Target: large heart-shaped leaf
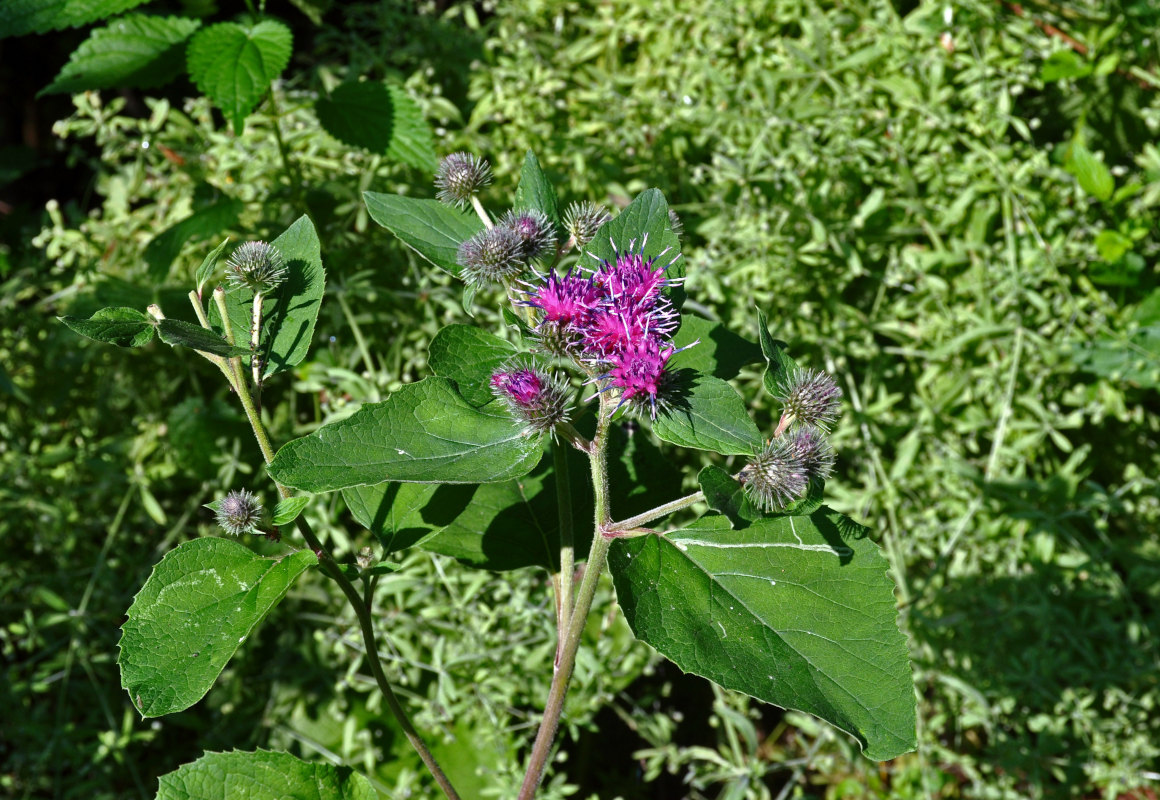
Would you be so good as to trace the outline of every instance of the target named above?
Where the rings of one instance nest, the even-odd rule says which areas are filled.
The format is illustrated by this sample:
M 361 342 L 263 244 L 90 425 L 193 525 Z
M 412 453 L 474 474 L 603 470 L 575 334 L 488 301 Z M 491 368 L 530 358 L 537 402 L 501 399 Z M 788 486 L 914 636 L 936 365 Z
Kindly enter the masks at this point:
M 622 212 L 599 229 L 582 257 L 581 264 L 590 268 L 600 261 L 614 261 L 618 252 L 641 253 L 646 259 L 656 257 L 659 265 L 669 265 L 666 272 L 668 277 L 678 279 L 685 276 L 685 267 L 678 237 L 672 232 L 667 203 L 662 193 L 656 189 L 648 189 L 636 197 Z M 683 284 L 678 284 L 668 291 L 674 303 L 679 309 L 685 298 Z
M 254 800 L 377 800 L 378 794 L 368 780 L 348 767 L 316 762 L 305 762 L 287 753 L 260 750 L 255 752 L 241 752 L 207 753 L 197 760 L 160 777 L 156 800 Z
M 218 538 L 202 538 L 186 542 L 166 554 L 133 601 L 124 625 L 118 660 L 122 682 L 136 708 L 144 717 L 155 717 L 189 708 L 205 695 L 236 650 L 252 630 L 281 599 L 300 574 L 318 561 L 312 551 L 299 551 L 278 559 L 263 558 L 237 542 Z
M 272 83 L 288 65 L 292 47 L 292 33 L 286 25 L 276 20 L 265 19 L 248 26 L 232 22 L 222 22 L 199 31 L 190 42 L 187 59 L 189 74 L 199 89 L 213 101 L 234 124 L 235 133 L 240 135 L 246 117 L 268 91 Z
M 905 640 L 897 625 L 898 615 L 887 563 L 863 527 L 825 507 L 811 515 L 758 520 L 742 530 L 729 530 L 722 516 L 665 536 L 653 535 L 614 541 L 609 557 L 618 600 L 634 633 L 684 670 L 771 703 L 812 713 L 855 736 L 870 759 L 885 760 L 915 748 L 915 695 Z
M 436 200 L 415 198 L 370 192 L 364 192 L 364 202 L 372 219 L 395 234 L 400 240 L 429 262 L 457 277 L 460 273 L 457 257 L 459 245 L 484 227 L 478 216 L 451 207 Z
M 437 165 L 432 133 L 418 105 L 400 87 L 375 81 L 344 83 L 316 102 L 316 112 L 323 129 L 344 143 L 385 155 L 419 169 L 434 171 Z
M 350 417 L 324 426 L 309 436 L 290 442 L 280 449 L 268 469 L 278 482 L 309 492 L 326 492 L 359 485 L 395 481 L 430 483 L 479 483 L 504 481 L 527 474 L 540 458 L 540 438 L 523 436 L 521 425 L 497 402 L 478 410 L 465 401 L 447 378 L 434 377 L 401 388 L 383 402 L 365 405 Z
M 201 24 L 199 20 L 183 17 L 159 17 L 134 14 L 118 18 L 105 27 L 94 29 L 89 36 L 70 56 L 69 61 L 49 86 L 39 94 L 80 92 L 87 90 L 111 88 L 148 88 L 162 85 L 177 77 L 183 71 L 185 42 Z
M 434 374 L 453 379 L 464 398 L 474 406 L 482 406 L 494 399 L 489 381 L 493 372 L 518 352 L 514 345 L 474 326 L 454 324 L 445 327 L 437 333 L 429 348 L 428 362 Z

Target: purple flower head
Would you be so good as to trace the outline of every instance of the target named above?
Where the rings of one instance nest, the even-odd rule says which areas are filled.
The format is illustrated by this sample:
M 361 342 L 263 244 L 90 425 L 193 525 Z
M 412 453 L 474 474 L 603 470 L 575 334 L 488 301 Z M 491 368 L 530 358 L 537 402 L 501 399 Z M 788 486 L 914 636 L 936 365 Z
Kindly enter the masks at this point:
M 665 387 L 666 377 L 665 368 L 668 361 L 675 351 L 671 345 L 662 346 L 658 340 L 652 337 L 644 337 L 612 357 L 612 368 L 608 371 L 606 388 L 620 389 L 621 404 L 629 403 L 638 410 L 648 407 L 651 415 L 655 420 L 658 399 Z
M 565 383 L 541 370 L 533 363 L 520 358 L 493 372 L 490 381 L 493 393 L 506 405 L 511 413 L 525 424 L 525 436 L 550 431 L 557 425 L 567 421 L 569 417 L 568 389 Z
M 665 267 L 652 268 L 657 258 L 646 259 L 640 254 L 619 254 L 614 262 L 603 262 L 594 275 L 594 281 L 605 289 L 609 296 L 632 305 L 651 305 L 662 299 L 661 290 L 669 284 L 664 275 Z
M 800 460 L 809 479 L 825 480 L 830 476 L 835 462 L 835 453 L 821 430 L 811 426 L 802 426 L 788 434 L 788 446 L 795 456 Z
M 527 304 L 541 310 L 543 320 L 556 323 L 571 324 L 579 323 L 588 317 L 600 298 L 600 293 L 592 280 L 576 272 L 569 271 L 566 275 L 562 276 L 550 271 L 544 283 L 528 295 Z

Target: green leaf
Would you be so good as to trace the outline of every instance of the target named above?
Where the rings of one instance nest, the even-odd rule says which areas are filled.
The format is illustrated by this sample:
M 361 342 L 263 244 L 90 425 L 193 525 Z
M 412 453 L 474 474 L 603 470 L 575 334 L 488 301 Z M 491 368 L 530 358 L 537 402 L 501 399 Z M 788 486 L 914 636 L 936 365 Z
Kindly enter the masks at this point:
M 1084 77 L 1092 73 L 1092 66 L 1071 49 L 1064 49 L 1051 54 L 1041 66 L 1040 77 L 1045 84 L 1065 79 Z
M 369 215 L 375 222 L 389 230 L 427 261 L 457 277 L 460 273 L 457 257 L 459 245 L 484 227 L 478 216 L 448 206 L 436 200 L 415 198 L 370 192 L 364 192 L 364 199 Z
M 514 481 L 478 486 L 437 486 L 413 484 L 387 484 L 343 490 L 354 517 L 376 534 L 388 553 L 417 545 L 429 551 L 451 556 L 469 565 L 487 570 L 505 570 L 534 566 L 554 569 L 558 567 L 559 531 L 552 456 L 548 452 L 530 474 Z M 671 499 L 680 482 L 680 472 L 644 435 L 626 436 L 617 425 L 610 429 L 609 473 L 612 509 L 618 517 L 628 517 Z M 568 455 L 576 553 L 586 553 L 590 541 L 593 501 L 587 462 L 579 452 L 569 448 Z
M 182 346 L 219 356 L 228 357 L 250 354 L 248 348 L 231 346 L 217 333 L 187 322 L 168 318 L 160 321 L 157 326 L 157 331 L 161 340 L 172 346 Z
M 618 252 L 640 252 L 646 259 L 658 257 L 658 265 L 671 264 L 666 273 L 669 278 L 682 278 L 685 274 L 684 259 L 681 254 L 679 238 L 672 233 L 667 203 L 662 193 L 656 189 L 648 189 L 640 194 L 618 215 L 600 228 L 581 259 L 581 264 L 591 267 L 598 261 L 614 261 Z M 678 309 L 683 303 L 685 295 L 682 283 L 670 289 L 670 295 Z
M 475 407 L 483 406 L 494 399 L 489 382 L 492 373 L 501 365 L 517 353 L 516 348 L 510 343 L 473 326 L 454 324 L 440 330 L 430 344 L 428 358 L 429 366 L 436 375 L 454 380 L 460 394 Z
M 188 708 L 204 696 L 241 643 L 283 596 L 300 574 L 318 560 L 308 549 L 277 559 L 262 558 L 237 542 L 216 538 L 203 538 L 184 543 L 165 555 L 134 600 L 122 630 L 119 659 L 122 683 L 138 711 L 145 717 L 156 717 Z
M 264 363 L 263 378 L 292 368 L 304 360 L 313 341 L 314 330 L 325 289 L 325 272 L 321 260 L 320 245 L 314 226 L 308 217 L 302 216 L 271 243 L 279 252 L 287 269 L 287 278 L 263 303 L 263 322 L 260 340 Z M 226 294 L 226 304 L 236 342 L 248 341 L 251 326 L 253 291 L 239 287 Z M 216 303 L 210 303 L 209 315 L 211 324 L 221 327 L 221 320 Z
M 620 605 L 635 634 L 684 670 L 765 701 L 816 715 L 857 737 L 867 757 L 880 761 L 915 749 L 915 696 L 905 639 L 897 626 L 898 615 L 887 563 L 863 527 L 825 507 L 811 515 L 757 521 L 743 530 L 695 529 L 614 541 L 608 557 Z
M 10 37 L 80 26 L 118 14 L 142 4 L 146 0 L 4 0 L 0 5 L 0 39 Z
M 1112 264 L 1118 263 L 1132 248 L 1133 243 L 1131 239 L 1115 230 L 1103 230 L 1096 236 L 1095 244 L 1101 258 Z
M 288 64 L 292 49 L 292 33 L 286 25 L 276 20 L 266 19 L 249 27 L 230 22 L 219 23 L 198 32 L 191 41 L 188 50 L 188 72 L 198 88 L 213 101 L 234 124 L 235 133 L 240 135 L 246 115 L 256 106 Z
M 786 342 L 774 339 L 768 330 L 766 317 L 764 313 L 759 310 L 759 337 L 761 349 L 767 361 L 767 368 L 763 377 L 763 384 L 766 390 L 775 397 L 783 396 L 789 389 L 792 377 L 798 368 L 796 362 L 788 356 Z
M 699 343 L 674 356 L 669 363 L 670 368 L 676 370 L 687 368 L 725 380 L 736 378 L 743 366 L 764 362 L 763 353 L 758 345 L 730 331 L 720 324 L 697 316 L 682 314 L 680 327 L 673 338 L 673 344 L 679 348 L 686 347 L 699 339 Z
M 553 185 L 549 182 L 533 152 L 528 149 L 521 171 L 520 181 L 515 194 L 514 209 L 530 209 L 542 211 L 558 229 L 560 224 L 557 196 Z
M 1085 192 L 1101 201 L 1107 201 L 1111 196 L 1115 187 L 1114 180 L 1107 166 L 1082 144 L 1074 143 L 1069 149 L 1068 155 L 1065 161 L 1065 168 L 1076 177 L 1080 186 Z
M 187 242 L 218 236 L 222 231 L 237 227 L 244 205 L 239 198 L 223 198 L 200 209 L 156 235 L 145 248 L 144 256 L 150 277 L 160 282 L 168 276 L 171 266 L 181 253 L 182 248 Z
M 341 142 L 380 154 L 385 154 L 396 160 L 419 169 L 433 171 L 438 167 L 431 129 L 418 106 L 402 88 L 375 81 L 343 83 L 326 97 L 320 97 L 316 103 L 316 113 L 323 128 Z
M 280 500 L 273 512 L 272 519 L 272 524 L 276 526 L 288 525 L 296 519 L 310 502 L 311 496 L 294 496 Z
M 88 319 L 71 316 L 65 316 L 57 318 L 73 331 L 91 339 L 124 347 L 139 347 L 148 343 L 153 337 L 155 321 L 142 312 L 127 307 L 114 307 L 98 310 Z
M 229 241 L 228 237 L 206 257 L 198 268 L 195 274 L 198 295 L 201 296 L 205 286 L 213 276 L 216 270 L 217 264 Z
M 271 475 L 282 484 L 310 492 L 325 492 L 358 485 L 395 481 L 427 483 L 482 483 L 508 480 L 528 473 L 539 459 L 540 438 L 523 436 L 522 427 L 496 402 L 478 410 L 465 401 L 448 379 L 435 377 L 403 387 L 381 403 L 367 404 L 347 419 L 326 425 L 311 435 L 283 445 L 268 468 Z
M 140 15 L 129 15 L 112 21 L 106 27 L 93 30 L 88 37 L 70 56 L 69 61 L 49 86 L 41 90 L 40 95 L 55 93 L 73 93 L 87 90 L 113 88 L 149 88 L 162 85 L 178 77 L 184 70 L 185 41 L 200 27 L 200 20 L 181 17 L 159 17 Z
M 240 797 L 253 800 L 377 800 L 378 795 L 369 780 L 348 767 L 315 762 L 307 763 L 287 753 L 258 750 L 254 752 L 207 753 L 197 760 L 160 777 L 156 800 L 235 800 Z
M 678 384 L 674 399 L 666 403 L 652 424 L 653 431 L 660 439 L 680 446 L 712 451 L 722 454 L 752 455 L 761 445 L 761 436 L 741 397 L 728 383 L 710 375 L 697 375 L 688 370 L 677 374 Z

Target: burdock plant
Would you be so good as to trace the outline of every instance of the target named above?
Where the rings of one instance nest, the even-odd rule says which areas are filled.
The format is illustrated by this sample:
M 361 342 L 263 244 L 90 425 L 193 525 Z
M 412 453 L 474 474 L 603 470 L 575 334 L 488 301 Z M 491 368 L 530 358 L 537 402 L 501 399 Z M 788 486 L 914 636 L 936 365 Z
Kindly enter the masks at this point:
M 275 557 L 258 556 L 239 539 L 208 537 L 182 543 L 163 559 L 131 606 L 120 644 L 122 682 L 145 717 L 178 712 L 201 699 L 249 632 L 303 572 L 317 567 L 330 577 L 354 610 L 371 672 L 389 710 L 448 799 L 459 796 L 398 700 L 379 647 L 390 631 L 374 608 L 376 582 L 412 537 L 395 536 L 401 527 L 424 525 L 419 547 L 457 557 L 465 568 L 546 570 L 555 594 L 556 657 L 544 709 L 520 787 L 496 785 L 493 794 L 529 800 L 536 795 L 551 756 L 574 667 L 602 575 L 610 571 L 621 611 L 635 634 L 683 669 L 768 702 L 813 713 L 851 735 L 870 759 L 889 759 L 915 747 L 914 691 L 886 563 L 864 527 L 822 504 L 835 459 L 827 432 L 839 421 L 841 393 L 830 374 L 797 365 L 757 312 L 751 341 L 685 308 L 685 261 L 667 202 L 658 190 L 645 190 L 615 217 L 582 199 L 561 215 L 555 190 L 533 155 L 527 155 L 511 208 L 493 216 L 480 198 L 492 175 L 483 159 L 461 152 L 443 159 L 435 180 L 439 201 L 365 194 L 371 215 L 433 266 L 465 281 L 465 298 L 498 301 L 500 330 L 461 323 L 443 327 L 429 344 L 432 374 L 274 451 L 255 400 L 263 380 L 304 360 L 325 288 L 318 241 L 305 217 L 271 243 L 246 243 L 233 252 L 209 309 L 202 303 L 225 244 L 206 257 L 189 297 L 200 325 L 171 320 L 161 310 L 105 309 L 87 319 L 65 318 L 66 325 L 92 338 L 137 347 L 153 338 L 194 349 L 218 367 L 243 406 L 281 499 L 268 525 L 296 527 Z M 216 794 L 258 775 L 308 776 L 315 790 L 343 796 L 374 796 L 366 780 L 280 753 L 213 753 L 163 779 L 163 785 L 198 786 Z M 378 540 L 340 564 L 302 513 L 316 495 L 340 491 L 353 517 Z M 231 492 L 214 507 L 227 535 L 260 531 L 266 524 L 255 498 L 246 490 Z M 761 432 L 731 380 L 756 373 L 781 410 L 773 430 Z M 703 450 L 713 461 L 688 480 L 698 490 L 680 496 L 688 450 Z M 475 537 L 442 534 L 456 525 Z M 438 492 L 441 484 L 467 484 L 454 492 Z M 261 315 L 263 302 L 273 303 L 278 313 Z

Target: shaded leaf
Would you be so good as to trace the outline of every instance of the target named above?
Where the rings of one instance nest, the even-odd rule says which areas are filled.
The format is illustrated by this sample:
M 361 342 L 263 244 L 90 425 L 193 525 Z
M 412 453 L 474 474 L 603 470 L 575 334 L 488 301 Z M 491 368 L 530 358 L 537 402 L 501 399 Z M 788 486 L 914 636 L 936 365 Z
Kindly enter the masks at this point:
M 136 708 L 144 717 L 155 717 L 189 708 L 206 694 L 230 658 L 260 620 L 281 600 L 290 586 L 304 570 L 318 562 L 312 551 L 299 551 L 279 559 L 262 558 L 237 542 L 216 538 L 202 538 L 183 543 L 168 553 L 157 565 L 128 610 L 118 656 L 122 682 Z
M 539 459 L 540 439 L 522 436 L 522 427 L 497 403 L 477 410 L 465 401 L 448 379 L 435 377 L 402 387 L 383 402 L 365 405 L 349 418 L 323 426 L 312 435 L 292 441 L 281 448 L 267 469 L 279 483 L 310 492 L 325 492 L 358 485 L 395 481 L 449 483 L 501 482 L 528 473 Z
M 307 496 L 293 496 L 279 501 L 273 511 L 272 518 L 272 524 L 276 526 L 287 525 L 295 520 L 310 502 L 311 498 Z
M 162 85 L 178 77 L 184 70 L 185 42 L 201 24 L 199 20 L 182 17 L 156 17 L 135 14 L 113 20 L 106 27 L 93 30 L 85 41 L 71 54 L 68 62 L 50 85 L 38 94 L 68 93 L 107 88 L 149 88 Z
M 237 355 L 248 355 L 250 351 L 246 348 L 231 346 L 217 333 L 187 322 L 168 318 L 160 321 L 156 327 L 161 340 L 172 346 L 182 346 L 219 356 L 230 357 Z
M 905 640 L 898 628 L 898 614 L 886 560 L 866 535 L 866 529 L 825 507 L 811 515 L 759 520 L 743 530 L 702 528 L 614 541 L 609 557 L 618 600 L 634 633 L 684 670 L 765 701 L 814 714 L 855 736 L 869 759 L 886 760 L 915 748 L 915 695 Z
M 759 337 L 761 349 L 767 361 L 767 368 L 763 377 L 763 386 L 773 397 L 784 396 L 790 387 L 792 377 L 798 368 L 796 362 L 788 355 L 786 343 L 774 338 L 768 330 L 766 316 L 759 310 Z
M 140 347 L 149 342 L 153 337 L 155 321 L 144 313 L 131 308 L 121 307 L 99 309 L 88 319 L 71 316 L 65 316 L 57 318 L 73 331 L 91 339 L 124 347 Z
M 320 97 L 316 103 L 316 112 L 322 127 L 339 141 L 380 154 L 385 154 L 401 162 L 420 169 L 435 171 L 437 163 L 432 133 L 417 104 L 399 87 L 375 81 L 343 83 L 326 97 Z
M 146 0 L 5 0 L 0 5 L 0 38 L 4 38 L 80 26 L 118 14 L 142 4 Z
M 669 363 L 671 368 L 675 370 L 687 368 L 725 380 L 736 378 L 743 366 L 764 362 L 763 353 L 758 345 L 730 331 L 721 324 L 697 316 L 682 314 L 680 327 L 673 338 L 674 345 L 680 348 L 699 340 L 699 343 L 674 356 Z

